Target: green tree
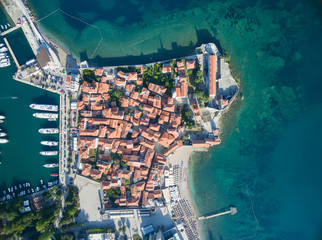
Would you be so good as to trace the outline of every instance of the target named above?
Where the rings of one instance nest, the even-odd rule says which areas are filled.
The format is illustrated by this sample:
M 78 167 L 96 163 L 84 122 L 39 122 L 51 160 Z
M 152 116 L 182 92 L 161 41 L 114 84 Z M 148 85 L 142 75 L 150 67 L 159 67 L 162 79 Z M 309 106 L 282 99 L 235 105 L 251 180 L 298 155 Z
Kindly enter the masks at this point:
M 36 226 L 36 230 L 38 231 L 42 231 L 46 229 L 48 226 L 49 228 L 50 222 L 49 220 L 45 218 L 41 218 L 41 219 L 37 221 Z
M 142 240 L 142 239 L 138 234 L 134 234 L 133 236 L 133 240 Z
M 46 231 L 39 236 L 39 240 L 47 240 L 52 239 L 50 238 L 54 235 L 54 231 L 52 230 L 48 230 Z
M 196 73 L 196 78 L 195 76 L 194 82 L 197 84 L 202 82 L 203 80 L 203 72 L 200 70 L 199 69 Z

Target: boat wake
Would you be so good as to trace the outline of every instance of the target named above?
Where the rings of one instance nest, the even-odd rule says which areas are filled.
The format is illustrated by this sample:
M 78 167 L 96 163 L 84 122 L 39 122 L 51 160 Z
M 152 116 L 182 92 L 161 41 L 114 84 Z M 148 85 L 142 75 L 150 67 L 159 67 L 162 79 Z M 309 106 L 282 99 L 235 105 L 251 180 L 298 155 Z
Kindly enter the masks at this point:
M 15 99 L 19 98 L 15 96 L 11 96 L 9 97 L 0 97 L 0 100 L 5 100 Z

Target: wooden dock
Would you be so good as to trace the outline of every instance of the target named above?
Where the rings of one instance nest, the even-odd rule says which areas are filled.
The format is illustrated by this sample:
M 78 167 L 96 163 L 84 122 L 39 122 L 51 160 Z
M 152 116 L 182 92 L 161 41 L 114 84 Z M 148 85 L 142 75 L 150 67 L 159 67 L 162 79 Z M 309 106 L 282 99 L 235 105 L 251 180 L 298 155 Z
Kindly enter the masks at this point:
M 18 69 L 20 69 L 20 67 L 19 63 L 14 54 L 13 50 L 12 50 L 10 45 L 6 38 L 4 38 L 4 41 L 6 45 L 9 50 L 11 55 L 12 55 L 12 59 L 13 58 Z
M 202 216 L 197 218 L 200 220 L 203 220 L 213 218 L 224 215 L 228 214 L 235 215 L 237 212 L 237 208 L 233 207 L 231 207 L 229 211 L 227 211 L 211 215 L 207 216 Z
M 18 29 L 22 26 L 20 24 L 15 26 L 11 28 L 9 28 L 9 29 L 5 31 L 0 34 L 2 36 L 4 36 L 16 30 L 17 29 Z

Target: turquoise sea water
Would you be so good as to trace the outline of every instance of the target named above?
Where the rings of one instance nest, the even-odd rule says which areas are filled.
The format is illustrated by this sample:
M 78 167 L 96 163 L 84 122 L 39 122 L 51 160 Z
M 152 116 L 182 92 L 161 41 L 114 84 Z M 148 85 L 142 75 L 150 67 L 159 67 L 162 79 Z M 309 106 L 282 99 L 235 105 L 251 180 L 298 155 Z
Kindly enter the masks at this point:
M 38 133 L 38 128 L 45 127 L 58 126 L 57 123 L 48 122 L 47 120 L 36 119 L 32 115 L 35 111 L 29 108 L 30 103 L 48 103 L 59 104 L 59 99 L 58 95 L 13 80 L 12 77 L 17 69 L 12 58 L 11 61 L 11 66 L 6 68 L 0 68 L 0 114 L 6 117 L 4 123 L 0 123 L 0 129 L 8 135 L 6 137 L 10 143 L 0 145 L 0 159 L 1 163 L 0 168 L 0 192 L 1 198 L 3 190 L 7 190 L 7 188 L 20 183 L 30 182 L 34 188 L 40 184 L 40 178 L 46 182 L 51 179 L 49 174 L 58 171 L 58 169 L 47 169 L 43 167 L 44 164 L 58 162 L 58 157 L 49 158 L 38 154 L 41 151 L 49 149 L 41 145 L 39 141 L 50 139 L 58 140 L 58 136 L 45 136 Z M 18 30 L 6 36 L 20 64 L 24 63 L 29 59 L 34 58 L 33 54 L 21 30 Z M 3 11 L 0 10 L 0 24 L 8 22 Z M 17 96 L 17 99 L 11 99 L 12 96 Z M 3 39 L 0 37 L 0 42 L 3 43 Z
M 256 233 L 255 239 L 320 239 L 322 223 L 322 188 L 321 183 L 322 155 L 321 151 L 322 89 L 321 57 L 322 53 L 322 11 L 321 0 L 298 0 L 262 1 L 248 0 L 212 1 L 208 0 L 190 1 L 137 1 L 133 0 L 115 1 L 92 0 L 88 1 L 60 1 L 30 0 L 32 5 L 40 19 L 58 8 L 65 12 L 58 11 L 41 21 L 41 27 L 45 29 L 68 49 L 82 59 L 90 58 L 92 63 L 102 65 L 132 64 L 170 58 L 190 54 L 197 45 L 208 42 L 215 42 L 221 50 L 231 55 L 235 72 L 240 73 L 242 88 L 245 97 L 243 101 L 237 100 L 223 120 L 223 143 L 206 153 L 194 155 L 190 171 L 190 183 L 195 204 L 200 215 L 227 209 L 231 205 L 235 205 L 238 210 L 237 215 L 208 220 L 201 223 L 204 239 L 248 239 Z M 95 52 L 100 36 L 98 28 L 104 39 Z M 252 200 L 254 212 L 258 220 L 258 226 L 252 210 L 250 196 Z M 73 17 L 81 19 L 95 27 L 82 23 Z

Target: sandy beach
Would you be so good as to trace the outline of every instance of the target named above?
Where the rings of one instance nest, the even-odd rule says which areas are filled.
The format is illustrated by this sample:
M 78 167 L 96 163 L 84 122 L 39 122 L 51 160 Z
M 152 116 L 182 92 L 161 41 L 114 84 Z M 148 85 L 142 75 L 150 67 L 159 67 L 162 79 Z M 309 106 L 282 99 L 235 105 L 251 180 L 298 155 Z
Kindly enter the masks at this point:
M 207 151 L 207 149 L 203 148 L 198 148 L 190 146 L 183 146 L 178 149 L 172 154 L 168 157 L 168 164 L 181 166 L 182 164 L 182 170 L 181 174 L 182 174 L 181 180 L 179 185 L 178 185 L 181 198 L 187 200 L 192 208 L 193 213 L 196 218 L 197 226 L 197 230 L 200 237 L 202 235 L 201 234 L 199 222 L 198 218 L 199 216 L 193 201 L 192 199 L 191 192 L 189 187 L 189 183 L 188 179 L 189 175 L 189 167 L 190 159 L 193 153 L 193 152 L 202 151 Z

